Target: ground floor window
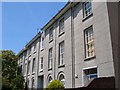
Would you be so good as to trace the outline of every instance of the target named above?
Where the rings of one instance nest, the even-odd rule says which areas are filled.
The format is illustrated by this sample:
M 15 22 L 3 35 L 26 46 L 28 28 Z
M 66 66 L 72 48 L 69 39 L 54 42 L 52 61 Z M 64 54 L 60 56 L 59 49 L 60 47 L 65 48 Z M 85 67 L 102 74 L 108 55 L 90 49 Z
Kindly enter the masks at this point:
M 35 88 L 35 82 L 33 77 L 32 82 L 32 89 Z
M 97 74 L 97 68 L 93 68 L 89 69 L 86 69 L 83 71 L 84 75 L 84 83 L 87 83 L 91 80 L 98 77 Z
M 60 74 L 59 77 L 59 79 L 63 84 L 65 87 L 65 76 L 62 74 Z
M 27 86 L 29 89 L 29 80 L 27 80 Z
M 49 76 L 48 79 L 48 85 L 51 81 L 52 83 L 52 76 Z

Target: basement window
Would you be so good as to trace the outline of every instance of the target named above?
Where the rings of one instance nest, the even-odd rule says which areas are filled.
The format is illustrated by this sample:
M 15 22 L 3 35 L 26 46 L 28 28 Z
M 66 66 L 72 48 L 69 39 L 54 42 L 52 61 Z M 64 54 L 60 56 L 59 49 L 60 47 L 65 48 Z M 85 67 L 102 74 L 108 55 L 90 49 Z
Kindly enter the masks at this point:
M 94 79 L 98 77 L 97 74 L 97 68 L 92 68 L 90 69 L 86 69 L 83 71 L 84 75 L 84 83 L 88 83 L 89 81 Z

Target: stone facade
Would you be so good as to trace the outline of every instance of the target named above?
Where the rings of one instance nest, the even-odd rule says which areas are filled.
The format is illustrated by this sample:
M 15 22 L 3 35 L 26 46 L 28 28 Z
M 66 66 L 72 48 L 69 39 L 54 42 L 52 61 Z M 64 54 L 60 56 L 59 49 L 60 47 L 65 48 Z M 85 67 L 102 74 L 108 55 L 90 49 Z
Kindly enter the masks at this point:
M 51 80 L 58 79 L 63 83 L 66 88 L 82 87 L 88 83 L 90 81 L 95 78 L 108 77 L 115 77 L 116 75 L 116 87 L 118 87 L 118 83 L 117 78 L 119 77 L 118 72 L 118 66 L 116 66 L 118 61 L 119 56 L 118 53 L 118 36 L 119 38 L 118 31 L 118 8 L 119 6 L 117 2 L 115 3 L 111 2 L 96 2 L 92 1 L 91 4 L 92 12 L 88 12 L 90 14 L 85 17 L 83 17 L 84 11 L 84 5 L 87 5 L 83 2 L 68 2 L 63 9 L 61 9 L 59 13 L 54 16 L 42 29 L 42 33 L 39 32 L 25 47 L 25 48 L 20 51 L 18 55 L 21 58 L 18 60 L 18 64 L 22 67 L 22 71 L 25 78 L 25 81 L 29 83 L 28 84 L 29 88 L 45 88 Z M 92 34 L 90 34 L 93 39 L 94 43 L 90 44 L 92 48 L 91 48 L 87 46 L 86 42 L 88 42 L 88 40 L 86 40 L 86 32 L 89 33 L 88 31 L 89 27 L 92 27 Z M 62 65 L 59 65 L 60 55 L 61 51 L 60 44 L 63 40 L 64 42 L 63 62 Z M 49 49 L 52 48 L 52 60 L 51 58 L 52 65 L 51 63 L 52 68 L 48 68 L 48 64 L 50 55 L 49 54 Z M 61 34 L 60 31 L 60 25 L 61 19 L 64 19 L 64 24 L 63 26 L 64 30 Z M 53 31 L 52 34 L 52 38 L 50 41 L 50 31 L 51 27 Z M 87 53 L 93 56 L 87 57 L 86 57 L 86 53 Z M 33 60 L 35 57 L 35 63 L 33 66 Z M 32 69 L 34 66 L 35 70 L 33 72 Z M 42 64 L 41 58 L 43 59 L 43 63 Z M 30 61 L 30 65 L 28 65 L 29 60 Z M 87 51 L 87 48 L 91 49 Z M 28 69 L 30 70 L 28 74 Z M 43 68 L 41 67 L 43 64 Z M 29 52 L 30 49 L 30 54 Z M 93 50 L 92 52 L 90 51 Z

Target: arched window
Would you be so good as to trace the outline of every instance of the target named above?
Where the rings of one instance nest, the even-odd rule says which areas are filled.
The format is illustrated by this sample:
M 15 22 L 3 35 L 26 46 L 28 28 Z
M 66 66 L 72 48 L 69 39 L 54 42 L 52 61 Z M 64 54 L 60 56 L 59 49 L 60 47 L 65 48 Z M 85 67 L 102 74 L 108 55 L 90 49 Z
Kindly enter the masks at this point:
M 64 86 L 65 84 L 65 78 L 63 74 L 61 74 L 59 75 L 59 79 L 63 84 Z
M 49 76 L 48 78 L 48 82 L 49 84 L 52 80 L 52 76 Z

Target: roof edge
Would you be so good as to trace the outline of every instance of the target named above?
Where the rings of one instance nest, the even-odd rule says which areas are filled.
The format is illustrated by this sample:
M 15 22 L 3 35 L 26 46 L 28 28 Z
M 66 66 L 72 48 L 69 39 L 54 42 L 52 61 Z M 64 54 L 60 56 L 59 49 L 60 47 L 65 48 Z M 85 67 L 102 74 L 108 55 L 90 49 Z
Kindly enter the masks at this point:
M 47 24 L 44 24 L 46 25 L 42 27 L 41 30 L 46 30 L 48 28 L 60 17 L 68 10 L 69 10 L 72 5 L 70 5 L 74 2 L 68 1 L 66 4 L 55 16 L 50 20 L 49 21 Z M 78 3 L 77 1 L 76 4 Z

